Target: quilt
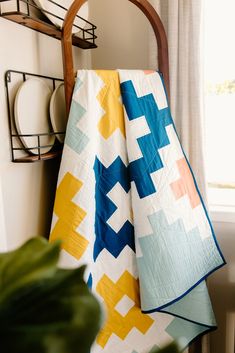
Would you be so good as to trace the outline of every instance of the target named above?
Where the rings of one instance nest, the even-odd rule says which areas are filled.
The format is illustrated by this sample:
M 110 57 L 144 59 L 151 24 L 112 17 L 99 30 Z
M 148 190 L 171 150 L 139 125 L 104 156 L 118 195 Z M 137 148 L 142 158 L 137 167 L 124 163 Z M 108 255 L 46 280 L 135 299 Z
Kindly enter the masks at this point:
M 68 267 L 87 264 L 86 281 L 104 307 L 105 319 L 103 326 L 92 348 L 92 353 L 148 353 L 176 339 L 181 339 L 183 349 L 198 336 L 217 327 L 205 281 L 206 277 L 226 263 L 217 243 L 214 232 L 191 169 L 178 138 L 170 110 L 162 76 L 159 72 L 136 70 L 79 70 L 73 95 L 59 175 L 51 231 L 50 240 L 62 239 L 61 265 Z

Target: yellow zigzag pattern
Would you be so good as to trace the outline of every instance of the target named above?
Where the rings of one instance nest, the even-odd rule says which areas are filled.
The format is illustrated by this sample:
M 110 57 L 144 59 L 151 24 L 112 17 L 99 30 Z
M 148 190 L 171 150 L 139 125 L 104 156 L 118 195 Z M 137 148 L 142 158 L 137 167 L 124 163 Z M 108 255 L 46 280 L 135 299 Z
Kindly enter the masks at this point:
M 124 137 L 125 137 L 124 115 L 123 111 L 123 107 L 121 101 L 121 97 L 119 77 L 118 72 L 110 70 L 96 70 L 97 75 L 101 78 L 105 85 L 101 90 L 97 96 L 98 101 L 99 101 L 101 106 L 105 112 L 100 121 L 98 125 L 98 128 L 102 136 L 107 139 L 112 135 L 115 130 L 119 128 Z
M 76 231 L 77 228 L 85 217 L 87 213 L 81 208 L 71 201 L 78 191 L 79 191 L 83 184 L 71 174 L 67 173 L 64 177 L 62 181 L 57 189 L 54 210 L 59 219 L 56 224 L 50 236 L 51 241 L 58 239 L 62 240 L 62 248 L 68 252 L 72 256 L 79 260 L 85 251 L 89 243 L 83 236 Z
M 108 276 L 104 275 L 99 282 L 96 288 L 97 291 L 103 298 L 108 310 L 108 314 L 107 321 L 97 337 L 97 343 L 104 348 L 109 339 L 112 334 L 116 334 L 119 338 L 123 340 L 133 328 L 137 328 L 141 333 L 145 334 L 154 322 L 150 316 L 142 313 L 140 308 L 139 289 L 138 281 L 126 270 L 115 284 Z M 133 302 L 133 306 L 124 317 L 115 309 L 116 306 L 124 296 L 128 296 Z

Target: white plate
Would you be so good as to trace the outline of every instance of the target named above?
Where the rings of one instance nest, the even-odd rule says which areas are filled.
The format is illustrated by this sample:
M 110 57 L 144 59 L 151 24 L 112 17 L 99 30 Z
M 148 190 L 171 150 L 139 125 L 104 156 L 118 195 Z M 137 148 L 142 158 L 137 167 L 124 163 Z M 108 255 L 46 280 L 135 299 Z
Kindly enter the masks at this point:
M 50 104 L 50 116 L 51 122 L 53 129 L 54 132 L 65 132 L 66 128 L 67 120 L 66 109 L 65 98 L 64 85 L 62 82 L 55 90 L 52 95 L 51 97 Z M 64 141 L 64 135 L 62 134 L 57 134 L 56 136 L 61 143 L 65 142 Z
M 67 11 L 52 3 L 47 0 L 34 0 L 35 4 L 42 8 L 42 10 L 45 10 L 63 19 L 64 19 L 65 16 Z M 50 14 L 46 12 L 44 12 L 45 14 L 54 25 L 62 29 L 63 21 Z M 88 18 L 88 2 L 85 2 L 81 7 L 78 13 L 78 15 L 87 20 Z M 56 3 L 62 6 L 67 9 L 69 9 L 72 4 L 74 0 L 55 0 Z M 84 28 L 86 24 L 86 22 L 80 19 L 76 18 L 75 20 L 75 24 L 80 27 Z M 72 32 L 77 34 L 80 30 L 77 28 L 73 26 Z
M 46 133 L 51 132 L 49 113 L 49 105 L 52 92 L 43 79 L 35 78 L 31 78 L 22 83 L 16 95 L 14 105 L 15 124 L 18 134 L 22 135 Z M 21 141 L 26 148 L 38 147 L 38 140 L 36 135 L 31 137 L 21 137 Z M 55 136 L 53 135 L 40 136 L 40 145 L 42 146 L 53 145 L 55 141 Z M 40 149 L 40 153 L 43 154 L 49 152 L 53 146 L 51 146 Z M 38 149 L 30 149 L 30 152 L 34 154 L 38 154 Z

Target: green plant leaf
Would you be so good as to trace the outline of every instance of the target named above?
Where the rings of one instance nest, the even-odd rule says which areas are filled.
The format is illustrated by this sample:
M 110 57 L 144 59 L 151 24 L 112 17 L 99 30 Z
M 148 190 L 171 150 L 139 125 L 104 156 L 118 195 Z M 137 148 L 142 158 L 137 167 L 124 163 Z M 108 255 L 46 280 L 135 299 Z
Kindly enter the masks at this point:
M 0 337 L 1 353 L 26 353 L 30 352 L 37 353 L 88 353 L 91 345 L 100 327 L 101 321 L 101 311 L 98 302 L 90 292 L 83 280 L 84 267 L 73 270 L 65 270 L 56 268 L 60 249 L 58 244 L 49 244 L 40 238 L 32 240 L 19 249 L 12 253 L 0 255 L 0 271 L 1 283 L 7 284 L 11 289 L 5 288 L 3 298 L 1 294 L 2 289 L 0 285 L 1 302 L 0 307 Z M 16 262 L 16 268 L 14 268 L 14 260 L 17 256 L 17 251 L 20 257 Z M 7 271 L 6 263 L 11 264 L 11 271 Z M 16 279 L 16 283 L 12 284 L 8 277 Z M 22 278 L 17 278 L 17 268 L 20 269 L 19 273 Z M 30 248 L 38 254 L 32 252 L 30 257 Z M 4 277 L 1 272 L 3 268 Z
M 49 244 L 46 239 L 38 237 L 39 238 L 34 238 L 26 242 L 23 246 L 16 250 L 8 253 L 0 254 L 0 306 L 4 302 L 5 298 L 18 289 L 25 285 L 40 279 L 51 277 L 55 273 L 60 251 L 60 242 L 56 242 Z

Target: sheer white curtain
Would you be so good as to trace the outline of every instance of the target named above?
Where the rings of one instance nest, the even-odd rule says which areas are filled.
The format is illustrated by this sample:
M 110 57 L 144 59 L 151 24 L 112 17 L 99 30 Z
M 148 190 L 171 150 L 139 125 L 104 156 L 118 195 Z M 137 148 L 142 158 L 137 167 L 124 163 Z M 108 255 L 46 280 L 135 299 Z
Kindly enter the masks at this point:
M 206 199 L 206 190 L 204 160 L 204 130 L 203 113 L 204 109 L 203 94 L 203 25 L 204 21 L 203 0 L 149 0 L 159 14 L 164 24 L 167 34 L 169 46 L 170 76 L 171 102 L 170 100 L 172 114 L 185 151 L 196 177 L 201 192 Z M 152 32 L 149 35 L 149 49 L 150 67 L 156 69 L 156 58 L 157 54 L 156 41 Z M 190 351 L 198 353 L 202 351 L 204 353 L 209 353 L 209 339 L 206 335 L 202 341 L 202 347 L 199 348 L 193 347 Z
M 203 108 L 203 86 L 202 41 L 203 13 L 203 9 L 202 0 L 149 0 L 158 12 L 164 24 L 167 34 L 169 45 L 170 75 L 171 101 L 171 111 L 186 154 L 189 159 L 196 176 L 201 192 L 205 195 L 204 155 L 203 151 L 204 147 Z M 156 69 L 156 60 L 157 50 L 154 36 L 152 32 L 149 35 L 149 48 L 150 68 Z

